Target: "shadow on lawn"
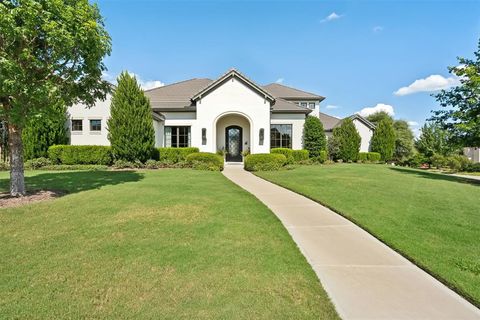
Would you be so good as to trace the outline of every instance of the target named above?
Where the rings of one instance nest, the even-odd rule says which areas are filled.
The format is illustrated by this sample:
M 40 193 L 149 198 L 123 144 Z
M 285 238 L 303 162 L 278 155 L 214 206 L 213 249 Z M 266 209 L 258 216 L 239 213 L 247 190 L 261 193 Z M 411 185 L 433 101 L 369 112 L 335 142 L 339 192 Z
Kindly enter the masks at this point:
M 422 171 L 418 169 L 413 169 L 397 167 L 390 167 L 389 169 L 402 173 L 404 173 L 434 180 L 441 180 L 455 182 L 460 183 L 464 183 L 473 185 L 480 186 L 480 180 L 471 179 L 467 177 L 462 177 L 446 175 L 447 174 L 435 173 L 426 171 Z
M 75 193 L 98 188 L 109 185 L 116 185 L 128 182 L 135 182 L 143 179 L 143 174 L 133 171 L 84 171 L 60 172 L 53 172 L 41 173 L 34 176 L 25 177 L 27 190 L 62 190 L 68 193 Z M 0 179 L 0 189 L 7 191 L 9 188 L 9 178 L 4 179 Z

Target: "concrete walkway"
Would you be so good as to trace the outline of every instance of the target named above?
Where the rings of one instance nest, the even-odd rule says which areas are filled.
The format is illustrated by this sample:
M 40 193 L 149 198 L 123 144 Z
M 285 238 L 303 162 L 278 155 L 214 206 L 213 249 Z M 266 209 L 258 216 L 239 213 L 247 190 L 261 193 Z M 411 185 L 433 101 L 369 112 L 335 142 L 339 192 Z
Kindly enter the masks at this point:
M 279 218 L 311 265 L 334 304 L 340 316 L 344 319 L 480 319 L 480 310 L 471 304 L 356 225 L 314 201 L 271 183 L 243 170 L 243 165 L 225 165 L 224 175 L 235 183 L 255 196 L 272 210 Z

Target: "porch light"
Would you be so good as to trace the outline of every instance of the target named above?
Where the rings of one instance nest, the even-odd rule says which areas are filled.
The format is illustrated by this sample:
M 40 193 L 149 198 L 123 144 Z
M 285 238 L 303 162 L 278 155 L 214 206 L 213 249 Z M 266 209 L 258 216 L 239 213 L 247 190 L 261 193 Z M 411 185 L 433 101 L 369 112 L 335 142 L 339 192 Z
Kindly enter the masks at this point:
M 259 145 L 263 145 L 264 143 L 264 130 L 262 127 L 259 131 Z
M 206 128 L 202 128 L 202 145 L 206 145 L 207 141 L 206 134 Z

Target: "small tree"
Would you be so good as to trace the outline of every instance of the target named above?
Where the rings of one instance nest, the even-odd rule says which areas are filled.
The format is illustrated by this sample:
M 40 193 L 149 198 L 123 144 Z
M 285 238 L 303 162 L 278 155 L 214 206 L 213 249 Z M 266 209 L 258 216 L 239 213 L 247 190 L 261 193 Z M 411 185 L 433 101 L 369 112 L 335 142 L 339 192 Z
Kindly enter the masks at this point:
M 397 161 L 404 161 L 412 157 L 414 153 L 414 136 L 407 122 L 403 120 L 396 120 L 393 125 L 395 133 L 395 148 L 393 158 Z
M 118 84 L 113 94 L 111 105 L 111 116 L 108 122 L 109 132 L 108 136 L 112 147 L 112 153 L 115 159 L 131 161 L 138 160 L 144 162 L 151 157 L 155 142 L 152 113 L 150 102 L 137 82 L 136 78 L 130 75 L 126 72 L 122 72 L 118 79 Z
M 312 158 L 320 156 L 320 151 L 326 151 L 326 138 L 323 126 L 319 118 L 312 116 L 308 116 L 305 121 L 304 125 L 303 136 L 304 148 L 309 151 L 309 154 Z
M 23 130 L 22 137 L 24 145 L 24 155 L 25 159 L 31 159 L 41 157 L 47 157 L 48 148 L 53 145 L 60 144 L 67 144 L 69 140 L 67 135 L 66 124 L 67 119 L 65 106 L 60 105 L 56 107 L 53 107 L 48 114 L 40 114 L 36 117 L 32 117 L 26 124 Z
M 28 120 L 49 110 L 57 104 L 69 105 L 78 102 L 83 102 L 90 107 L 96 100 L 104 98 L 109 88 L 108 82 L 102 80 L 102 73 L 106 68 L 102 61 L 103 57 L 109 54 L 111 49 L 110 37 L 104 28 L 103 20 L 96 5 L 90 4 L 88 0 L 64 1 L 6 0 L 0 2 L 0 108 L 0 118 L 8 124 L 10 167 L 10 195 L 15 196 L 25 196 L 22 132 Z
M 361 137 L 358 132 L 353 122 L 350 118 L 345 118 L 342 122 L 341 126 L 334 129 L 333 134 L 335 141 L 338 142 L 338 158 L 344 161 L 356 161 L 358 157 L 359 152 L 361 143 Z
M 395 148 L 395 141 L 396 139 L 392 121 L 387 119 L 382 119 L 378 124 L 373 135 L 371 142 L 371 151 L 380 153 L 382 161 L 387 161 L 392 159 Z
M 441 127 L 440 125 L 433 122 L 425 123 L 426 124 L 422 127 L 420 136 L 415 142 L 415 147 L 417 148 L 418 152 L 428 158 L 432 157 L 435 153 L 443 156 L 447 156 L 459 150 L 452 142 L 452 138 L 449 132 Z

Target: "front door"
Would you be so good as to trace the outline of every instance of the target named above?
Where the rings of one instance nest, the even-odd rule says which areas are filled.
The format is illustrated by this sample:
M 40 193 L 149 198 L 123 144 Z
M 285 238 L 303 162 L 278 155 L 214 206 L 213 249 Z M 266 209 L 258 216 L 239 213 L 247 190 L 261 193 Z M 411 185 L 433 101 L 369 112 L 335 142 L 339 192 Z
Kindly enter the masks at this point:
M 226 156 L 226 161 L 233 162 L 242 162 L 242 143 L 243 145 L 242 136 L 242 128 L 238 126 L 230 126 L 225 129 Z

